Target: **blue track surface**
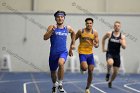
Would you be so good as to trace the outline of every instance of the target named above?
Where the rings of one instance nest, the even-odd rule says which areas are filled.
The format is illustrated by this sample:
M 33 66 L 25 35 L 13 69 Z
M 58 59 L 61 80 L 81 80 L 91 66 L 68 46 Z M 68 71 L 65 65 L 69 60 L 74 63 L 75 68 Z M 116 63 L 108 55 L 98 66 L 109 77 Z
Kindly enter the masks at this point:
M 39 73 L 24 73 L 5 72 L 0 72 L 0 93 L 51 93 L 51 91 L 52 85 L 50 75 L 47 73 L 37 72 Z M 120 74 L 113 83 L 113 87 L 112 88 L 108 88 L 107 83 L 104 79 L 105 78 L 105 74 L 95 74 L 94 77 L 93 82 L 91 86 L 91 93 L 140 93 L 140 75 L 138 74 L 132 74 L 122 76 Z M 86 82 L 87 74 L 81 75 L 83 74 L 77 73 L 65 73 L 64 84 L 63 84 L 65 89 L 67 93 L 84 93 L 86 85 Z

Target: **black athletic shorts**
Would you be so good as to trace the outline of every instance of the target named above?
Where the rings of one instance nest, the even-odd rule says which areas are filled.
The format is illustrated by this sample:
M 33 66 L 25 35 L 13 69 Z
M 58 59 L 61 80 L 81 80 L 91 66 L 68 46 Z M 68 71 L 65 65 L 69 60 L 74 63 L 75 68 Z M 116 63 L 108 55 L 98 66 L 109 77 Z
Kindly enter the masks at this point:
M 109 60 L 107 59 L 112 58 L 114 62 L 113 66 L 116 67 L 120 67 L 121 62 L 120 58 L 120 54 L 114 55 L 107 52 L 106 55 L 106 60 Z

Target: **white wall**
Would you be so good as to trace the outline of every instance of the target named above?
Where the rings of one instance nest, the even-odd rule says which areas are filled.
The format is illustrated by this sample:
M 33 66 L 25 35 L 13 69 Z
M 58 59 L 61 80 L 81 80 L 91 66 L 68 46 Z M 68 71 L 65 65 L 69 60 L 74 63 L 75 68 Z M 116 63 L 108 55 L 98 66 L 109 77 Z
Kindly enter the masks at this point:
M 129 12 L 133 13 L 131 12 L 135 13 L 140 12 L 140 0 L 106 0 L 106 12 L 126 12 L 131 13 Z
M 89 0 L 88 2 L 85 0 L 75 0 L 77 1 L 73 0 L 60 0 L 62 1 L 54 0 L 44 0 L 40 1 L 37 2 L 39 2 L 38 5 L 38 11 L 52 11 L 63 10 L 67 12 L 68 13 L 83 13 L 74 7 L 73 6 L 73 5 L 77 5 L 86 9 L 89 11 L 94 12 L 99 12 L 97 11 L 104 12 L 105 10 L 105 0 Z
M 31 11 L 32 7 L 32 2 L 31 1 L 33 0 L 0 0 L 0 11 L 8 11 L 9 13 L 9 10 L 3 6 L 7 5 L 10 6 L 15 9 L 19 11 Z
M 5 13 L 1 13 L 0 16 L 0 57 L 2 57 L 2 55 L 10 53 L 11 57 L 12 65 L 12 70 L 15 71 L 48 71 L 49 69 L 48 63 L 49 49 L 50 45 L 49 41 L 45 41 L 43 40 L 43 36 L 46 31 L 45 27 L 47 27 L 51 24 L 55 24 L 53 14 L 29 13 L 15 14 Z M 123 56 L 125 69 L 126 69 L 126 72 L 130 73 L 134 73 L 136 72 L 138 67 L 138 63 L 140 63 L 140 59 L 139 55 L 140 51 L 139 48 L 140 44 L 139 39 L 140 34 L 138 30 L 140 29 L 140 15 L 136 15 L 118 14 L 102 14 L 88 15 L 78 14 L 80 15 L 74 14 L 68 14 L 66 17 L 65 24 L 71 25 L 75 30 L 76 31 L 81 28 L 85 27 L 85 25 L 84 21 L 86 17 L 91 17 L 95 19 L 94 28 L 98 31 L 99 35 L 100 43 L 100 47 L 97 49 L 93 49 L 95 50 L 95 54 L 99 56 L 100 62 L 104 63 L 105 65 L 105 55 L 101 50 L 101 41 L 103 34 L 104 34 L 108 31 L 112 31 L 111 27 L 110 26 L 115 22 L 113 21 L 120 20 L 122 23 L 122 29 L 123 33 L 125 32 L 127 43 L 127 49 L 121 51 Z M 23 43 L 23 37 L 27 37 L 27 41 Z M 70 38 L 68 38 L 68 46 L 70 42 Z M 78 46 L 78 40 L 75 45 Z
M 0 11 L 10 11 L 3 7 L 4 3 L 11 6 L 12 7 L 17 10 L 22 11 L 32 11 L 32 7 L 34 6 L 35 11 L 38 12 L 55 12 L 57 10 L 63 10 L 67 12 L 68 13 L 83 13 L 76 8 L 72 6 L 75 5 L 76 5 L 81 7 L 91 12 L 91 13 L 100 12 L 124 12 L 139 13 L 140 11 L 140 0 L 87 0 L 89 1 L 85 0 L 54 0 L 0 0 Z

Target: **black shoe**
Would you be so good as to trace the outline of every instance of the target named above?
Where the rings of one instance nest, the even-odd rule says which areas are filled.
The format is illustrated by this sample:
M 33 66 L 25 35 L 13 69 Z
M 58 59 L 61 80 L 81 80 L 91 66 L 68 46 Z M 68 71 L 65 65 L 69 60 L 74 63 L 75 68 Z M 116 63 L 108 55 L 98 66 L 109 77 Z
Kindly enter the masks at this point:
M 106 74 L 106 81 L 109 81 L 110 74 Z
M 109 88 L 112 88 L 112 82 L 109 82 L 108 85 Z
M 62 86 L 63 85 L 59 85 L 58 88 L 59 92 L 61 93 L 65 93 L 65 91 Z
M 57 88 L 55 87 L 52 88 L 52 93 L 57 93 Z

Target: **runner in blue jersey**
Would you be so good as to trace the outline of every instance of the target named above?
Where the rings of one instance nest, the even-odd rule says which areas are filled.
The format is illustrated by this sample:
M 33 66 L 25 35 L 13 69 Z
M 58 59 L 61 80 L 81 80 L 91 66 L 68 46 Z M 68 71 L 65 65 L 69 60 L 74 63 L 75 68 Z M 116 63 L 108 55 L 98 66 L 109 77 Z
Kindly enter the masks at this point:
M 114 24 L 114 31 L 110 32 L 108 32 L 103 36 L 102 43 L 102 48 L 103 52 L 106 52 L 107 68 L 106 81 L 108 81 L 108 87 L 111 88 L 112 86 L 112 82 L 116 77 L 121 63 L 120 56 L 120 48 L 122 47 L 124 50 L 126 47 L 126 43 L 125 36 L 120 32 L 121 24 L 119 21 L 116 21 Z M 106 51 L 105 47 L 105 41 L 108 37 L 108 47 Z M 113 66 L 113 70 L 112 73 L 113 71 L 111 78 L 110 77 L 110 72 L 112 65 Z
M 50 25 L 47 30 L 47 31 L 44 36 L 44 40 L 48 40 L 50 38 L 51 47 L 50 48 L 49 65 L 50 66 L 51 76 L 53 84 L 52 93 L 57 93 L 57 88 L 58 86 L 58 90 L 62 93 L 65 93 L 65 89 L 64 91 L 62 82 L 64 75 L 64 63 L 65 63 L 67 58 L 68 52 L 66 47 L 68 46 L 66 44 L 68 33 L 72 34 L 71 35 L 71 42 L 69 51 L 69 55 L 72 56 L 73 54 L 72 49 L 76 48 L 75 47 L 75 33 L 72 27 L 68 26 L 64 26 L 64 22 L 65 18 L 66 15 L 64 11 L 57 11 L 54 15 L 56 22 L 56 26 L 54 25 Z M 58 67 L 58 72 L 57 70 Z

